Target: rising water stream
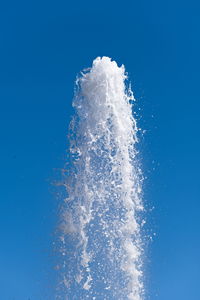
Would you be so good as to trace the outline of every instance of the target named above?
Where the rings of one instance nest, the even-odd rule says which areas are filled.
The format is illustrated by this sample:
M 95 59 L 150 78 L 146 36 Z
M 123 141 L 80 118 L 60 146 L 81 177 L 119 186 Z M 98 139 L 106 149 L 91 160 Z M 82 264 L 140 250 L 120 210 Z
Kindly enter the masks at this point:
M 134 99 L 132 91 L 126 84 L 127 77 L 123 66 L 120 67 L 108 57 L 94 59 L 92 67 L 82 72 L 76 83 L 77 87 L 73 103 L 75 112 L 69 127 L 70 155 L 65 182 L 67 196 L 64 202 L 61 216 L 62 230 L 61 237 L 62 245 L 61 249 L 63 257 L 62 280 L 64 286 L 63 299 L 74 300 L 88 299 L 105 300 L 141 300 L 143 293 L 142 260 L 141 225 L 142 221 L 139 217 L 139 211 L 143 210 L 141 198 L 141 174 L 138 162 L 136 146 L 137 142 L 137 125 L 133 114 L 134 104 Z

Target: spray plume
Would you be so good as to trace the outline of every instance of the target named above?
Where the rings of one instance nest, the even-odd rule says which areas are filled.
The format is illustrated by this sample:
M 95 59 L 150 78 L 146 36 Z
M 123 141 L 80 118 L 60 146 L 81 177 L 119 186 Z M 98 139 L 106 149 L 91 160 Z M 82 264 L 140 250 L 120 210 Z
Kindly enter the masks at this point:
M 64 291 L 62 291 L 62 299 L 77 300 L 81 299 L 136 300 L 141 300 L 143 294 L 142 271 L 141 221 L 138 215 L 143 208 L 141 198 L 141 172 L 138 165 L 136 148 L 137 138 L 137 125 L 132 113 L 134 97 L 131 89 L 126 87 L 125 81 L 127 77 L 123 66 L 118 67 L 116 63 L 107 57 L 97 58 L 93 62 L 92 68 L 85 70 L 76 81 L 77 88 L 73 102 L 75 113 L 70 124 L 69 132 L 70 140 L 70 161 L 67 168 L 68 175 L 65 180 L 65 185 L 67 196 L 64 202 L 61 216 L 62 230 L 61 237 L 62 245 L 61 249 L 63 257 L 62 271 Z

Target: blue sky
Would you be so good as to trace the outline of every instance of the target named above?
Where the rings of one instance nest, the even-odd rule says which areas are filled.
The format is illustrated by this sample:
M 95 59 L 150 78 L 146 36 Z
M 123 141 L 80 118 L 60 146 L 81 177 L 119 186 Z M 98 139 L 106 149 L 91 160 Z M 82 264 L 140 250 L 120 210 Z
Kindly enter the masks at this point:
M 133 1 L 60 1 L 13 1 L 2 3 L 0 13 L 0 97 L 1 101 L 0 120 L 0 163 L 1 167 L 0 234 L 1 238 L 0 255 L 0 300 L 52 300 L 56 276 L 53 268 L 55 257 L 52 245 L 56 223 L 57 189 L 50 184 L 58 178 L 58 170 L 64 166 L 67 128 L 72 111 L 71 104 L 76 74 L 83 68 L 91 66 L 92 60 L 98 56 L 110 56 L 120 64 L 125 64 L 131 81 L 141 114 L 140 126 L 147 131 L 140 144 L 143 161 L 144 174 L 148 177 L 145 184 L 145 202 L 148 207 L 156 207 L 153 211 L 148 213 L 148 230 L 157 234 L 148 250 L 148 257 L 146 265 L 147 299 L 154 300 L 196 300 L 200 299 L 199 283 L 200 271 L 199 259 L 200 245 L 200 221 L 199 214 L 200 206 L 199 177 L 200 157 L 199 125 L 200 93 L 199 88 L 200 46 L 199 31 L 200 27 L 199 14 L 200 4 L 196 1 Z

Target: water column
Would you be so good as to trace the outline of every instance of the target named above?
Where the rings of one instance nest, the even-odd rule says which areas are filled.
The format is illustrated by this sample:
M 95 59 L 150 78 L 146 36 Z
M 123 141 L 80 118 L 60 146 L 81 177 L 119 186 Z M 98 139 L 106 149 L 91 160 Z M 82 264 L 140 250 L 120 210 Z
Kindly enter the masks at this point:
M 76 90 L 73 102 L 75 112 L 70 124 L 69 132 L 70 148 L 69 162 L 67 166 L 67 175 L 65 179 L 66 198 L 63 202 L 61 217 L 61 232 L 60 239 L 62 243 L 61 249 L 62 255 L 62 299 L 77 300 L 85 299 L 114 300 L 141 300 L 143 293 L 142 270 L 141 221 L 138 214 L 143 208 L 141 198 L 141 172 L 138 164 L 136 147 L 137 139 L 137 125 L 132 113 L 134 100 L 132 91 L 125 84 L 127 77 L 123 66 L 118 67 L 116 62 L 107 57 L 98 58 L 93 61 L 92 68 L 83 71 L 76 81 Z

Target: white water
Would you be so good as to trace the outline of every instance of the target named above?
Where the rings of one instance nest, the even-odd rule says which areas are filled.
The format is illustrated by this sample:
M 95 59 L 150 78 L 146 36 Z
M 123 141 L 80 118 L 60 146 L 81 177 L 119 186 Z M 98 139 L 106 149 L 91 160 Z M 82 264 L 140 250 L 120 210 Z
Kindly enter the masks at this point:
M 69 133 L 70 137 L 70 157 L 65 184 L 67 195 L 62 212 L 62 237 L 61 235 L 63 262 L 62 270 L 64 287 L 61 299 L 78 300 L 84 299 L 111 300 L 141 300 L 143 294 L 142 271 L 142 263 L 141 259 L 142 253 L 140 227 L 141 221 L 138 217 L 138 212 L 143 209 L 141 201 L 141 186 L 140 171 L 137 160 L 137 152 L 135 148 L 137 141 L 137 125 L 132 113 L 133 97 L 131 90 L 126 88 L 125 83 L 126 77 L 124 67 L 118 67 L 116 63 L 107 57 L 94 59 L 92 68 L 85 71 L 77 81 L 77 90 L 73 103 L 75 113 L 70 125 Z

